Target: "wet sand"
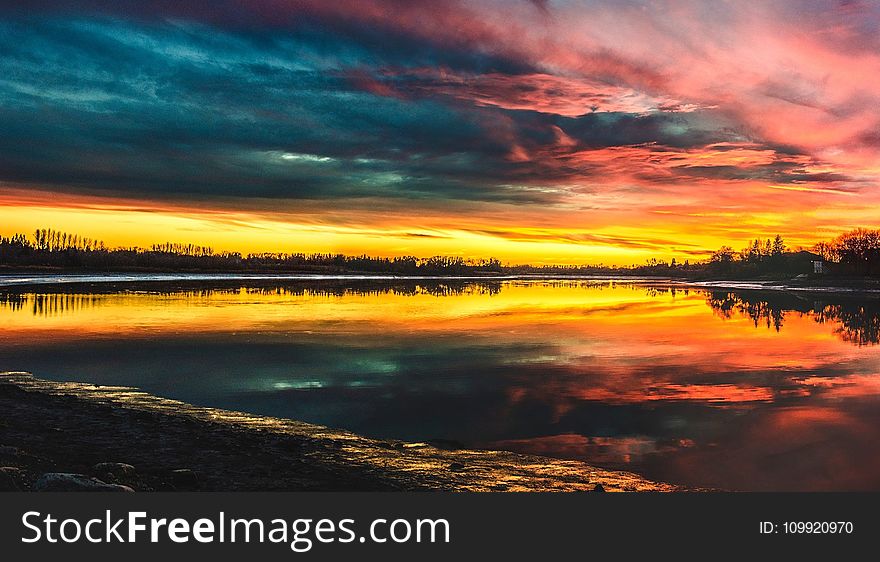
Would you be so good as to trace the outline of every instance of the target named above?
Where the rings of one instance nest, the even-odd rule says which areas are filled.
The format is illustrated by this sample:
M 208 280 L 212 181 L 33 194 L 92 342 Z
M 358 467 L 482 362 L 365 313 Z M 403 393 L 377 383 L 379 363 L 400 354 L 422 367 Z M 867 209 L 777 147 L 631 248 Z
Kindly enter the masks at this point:
M 39 380 L 27 373 L 0 373 L 0 466 L 15 488 L 31 491 L 42 474 L 57 472 L 84 474 L 141 491 L 408 491 L 593 491 L 598 485 L 606 491 L 678 491 L 682 488 L 648 480 L 632 473 L 605 470 L 582 463 L 506 452 L 457 449 L 454 443 L 410 443 L 392 440 L 378 440 L 302 422 L 197 406 L 157 397 L 132 388 Z M 135 468 L 126 474 L 95 467 L 101 463 L 125 463 Z

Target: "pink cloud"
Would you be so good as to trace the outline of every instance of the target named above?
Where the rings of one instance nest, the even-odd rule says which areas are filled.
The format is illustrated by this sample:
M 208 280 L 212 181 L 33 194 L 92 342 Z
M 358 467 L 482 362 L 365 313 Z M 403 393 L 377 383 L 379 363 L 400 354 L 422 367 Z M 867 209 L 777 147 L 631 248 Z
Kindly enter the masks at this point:
M 640 114 L 661 111 L 695 111 L 698 106 L 667 97 L 655 97 L 633 89 L 605 83 L 594 79 L 565 77 L 542 73 L 515 75 L 496 73 L 461 75 L 453 73 L 447 69 L 426 69 L 384 72 L 386 77 L 405 81 L 404 87 L 412 93 L 435 96 L 447 96 L 471 102 L 479 106 L 496 107 L 512 110 L 526 110 L 571 117 L 575 117 L 594 112 L 618 112 Z M 383 82 L 390 94 L 395 88 L 387 82 Z
M 477 76 L 438 76 L 432 87 L 442 93 L 486 105 L 575 116 L 592 110 L 641 112 L 679 107 L 715 107 L 741 124 L 742 134 L 756 141 L 792 145 L 817 158 L 865 169 L 880 155 L 880 147 L 866 141 L 880 122 L 880 49 L 868 22 L 880 20 L 877 6 L 858 3 L 799 8 L 796 4 L 766 3 L 735 6 L 694 1 L 679 2 L 631 3 L 550 3 L 535 11 L 534 6 L 494 2 L 439 2 L 428 11 L 403 8 L 387 11 L 387 3 L 373 1 L 360 4 L 354 17 L 388 23 L 442 45 L 465 45 L 478 52 L 501 54 L 544 70 L 524 77 L 489 73 Z

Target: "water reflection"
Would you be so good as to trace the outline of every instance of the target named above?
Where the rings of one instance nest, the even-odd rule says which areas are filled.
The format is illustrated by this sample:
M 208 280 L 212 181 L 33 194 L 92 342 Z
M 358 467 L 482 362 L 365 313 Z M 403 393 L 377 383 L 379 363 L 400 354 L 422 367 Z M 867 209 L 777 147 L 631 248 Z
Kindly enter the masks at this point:
M 42 377 L 139 386 L 152 392 L 190 402 L 308 420 L 373 435 L 415 440 L 448 439 L 474 446 L 496 447 L 592 461 L 679 483 L 738 489 L 880 489 L 880 348 L 877 344 L 878 301 L 833 295 L 726 292 L 609 282 L 343 283 L 194 287 L 124 287 L 0 295 L 0 369 L 29 370 Z
M 830 324 L 834 333 L 844 341 L 860 346 L 880 344 L 880 302 L 877 298 L 840 295 L 817 294 L 812 297 L 786 293 L 753 291 L 741 293 L 727 292 L 709 292 L 706 302 L 723 318 L 728 319 L 736 314 L 751 319 L 756 327 L 762 324 L 779 332 L 782 328 L 787 314 L 794 314 L 800 317 L 807 317 L 820 324 Z

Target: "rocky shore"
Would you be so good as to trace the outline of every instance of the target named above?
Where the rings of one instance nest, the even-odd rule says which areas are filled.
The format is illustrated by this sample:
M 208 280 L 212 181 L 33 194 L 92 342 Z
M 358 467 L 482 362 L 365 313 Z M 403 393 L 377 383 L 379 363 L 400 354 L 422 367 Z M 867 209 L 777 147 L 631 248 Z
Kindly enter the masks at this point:
M 0 490 L 195 491 L 387 491 L 394 490 L 433 491 L 677 491 L 675 486 L 649 481 L 635 474 L 596 468 L 584 463 L 502 452 L 458 449 L 450 443 L 416 443 L 370 439 L 347 432 L 301 422 L 196 406 L 151 395 L 136 389 L 47 381 L 19 372 L 0 374 Z

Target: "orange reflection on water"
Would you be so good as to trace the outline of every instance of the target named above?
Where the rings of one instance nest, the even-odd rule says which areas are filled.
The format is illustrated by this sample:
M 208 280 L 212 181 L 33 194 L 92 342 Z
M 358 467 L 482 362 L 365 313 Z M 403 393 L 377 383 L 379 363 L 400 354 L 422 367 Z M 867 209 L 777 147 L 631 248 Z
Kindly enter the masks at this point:
M 0 296 L 0 369 L 28 370 L 83 379 L 102 369 L 99 382 L 131 384 L 178 398 L 325 423 L 372 434 L 417 439 L 436 437 L 621 466 L 677 483 L 739 489 L 880 489 L 880 394 L 880 348 L 876 337 L 877 303 L 870 299 L 854 302 L 832 296 L 740 294 L 612 282 L 558 281 L 517 281 L 456 284 L 429 283 L 357 286 L 351 283 L 158 292 L 145 286 L 121 292 L 27 292 Z M 100 359 L 97 341 L 122 351 L 111 364 Z M 156 351 L 127 363 L 125 353 Z
M 419 286 L 397 291 L 384 289 L 327 291 L 319 288 L 293 288 L 196 290 L 159 293 L 143 290 L 114 293 L 24 293 L 0 308 L 2 340 L 54 342 L 93 338 L 142 338 L 189 333 L 238 333 L 255 331 L 272 334 L 298 333 L 310 338 L 331 334 L 370 339 L 442 338 L 463 334 L 489 345 L 499 342 L 524 347 L 552 345 L 553 353 L 500 358 L 512 368 L 541 365 L 582 375 L 545 384 L 515 389 L 512 400 L 522 399 L 525 393 L 611 402 L 638 402 L 648 400 L 689 400 L 738 403 L 772 400 L 776 392 L 795 390 L 762 385 L 746 375 L 767 370 L 785 373 L 815 370 L 855 350 L 838 336 L 837 325 L 820 323 L 803 314 L 788 315 L 782 330 L 762 326 L 744 315 L 720 315 L 708 305 L 706 291 L 655 288 L 626 283 L 562 282 L 505 282 L 494 289 L 475 284 L 456 291 Z M 822 377 L 791 379 L 800 391 L 843 386 L 853 392 L 853 384 Z M 858 393 L 877 393 L 880 387 L 872 373 L 862 373 Z M 712 373 L 739 373 L 743 381 L 714 380 Z M 863 350 L 860 354 L 880 359 L 880 348 Z

